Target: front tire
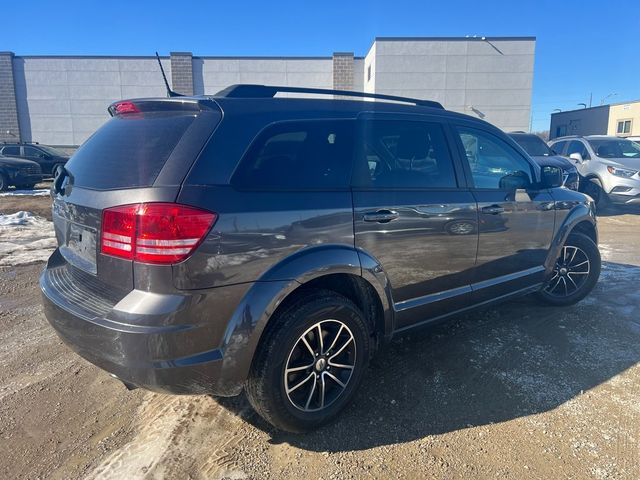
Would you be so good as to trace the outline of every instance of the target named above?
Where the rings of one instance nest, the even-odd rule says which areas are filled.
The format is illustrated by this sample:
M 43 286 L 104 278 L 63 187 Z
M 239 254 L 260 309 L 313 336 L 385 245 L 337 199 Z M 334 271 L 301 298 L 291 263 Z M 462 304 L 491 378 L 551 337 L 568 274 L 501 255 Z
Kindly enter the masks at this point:
M 601 208 L 606 207 L 609 202 L 609 198 L 607 194 L 604 190 L 602 183 L 599 179 L 594 177 L 595 178 L 588 178 L 585 185 L 584 190 L 585 193 L 592 197 L 595 203 L 596 207 Z
M 271 320 L 273 324 L 262 341 L 257 352 L 245 387 L 249 401 L 258 414 L 278 429 L 293 432 L 302 432 L 314 429 L 334 419 L 353 397 L 366 369 L 371 350 L 371 337 L 363 314 L 353 302 L 342 296 L 328 290 L 317 290 L 306 293 Z
M 558 306 L 565 306 L 575 304 L 591 292 L 599 278 L 601 266 L 601 258 L 597 245 L 587 236 L 580 233 L 571 233 L 568 238 L 556 262 L 552 275 L 538 294 L 539 298 L 546 303 Z

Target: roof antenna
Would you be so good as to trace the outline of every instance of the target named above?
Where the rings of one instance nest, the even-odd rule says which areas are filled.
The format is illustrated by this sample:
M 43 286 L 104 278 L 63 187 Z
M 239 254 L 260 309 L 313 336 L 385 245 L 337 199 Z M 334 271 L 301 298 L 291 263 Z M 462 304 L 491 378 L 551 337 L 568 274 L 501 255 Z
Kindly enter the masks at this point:
M 166 77 L 158 52 L 156 50 L 156 56 L 162 75 L 165 85 L 167 92 L 167 97 L 175 97 L 184 96 L 171 90 Z

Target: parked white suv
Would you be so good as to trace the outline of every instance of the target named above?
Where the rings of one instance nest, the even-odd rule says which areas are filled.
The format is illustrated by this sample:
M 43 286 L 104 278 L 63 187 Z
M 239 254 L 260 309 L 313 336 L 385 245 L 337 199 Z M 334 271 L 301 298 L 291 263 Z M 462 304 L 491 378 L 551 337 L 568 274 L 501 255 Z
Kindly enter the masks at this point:
M 549 144 L 554 153 L 567 157 L 574 163 L 584 181 L 581 181 L 581 190 L 590 195 L 599 207 L 608 202 L 620 204 L 640 204 L 640 145 L 627 139 L 610 136 L 591 135 L 582 137 L 577 136 L 563 137 L 552 140 Z

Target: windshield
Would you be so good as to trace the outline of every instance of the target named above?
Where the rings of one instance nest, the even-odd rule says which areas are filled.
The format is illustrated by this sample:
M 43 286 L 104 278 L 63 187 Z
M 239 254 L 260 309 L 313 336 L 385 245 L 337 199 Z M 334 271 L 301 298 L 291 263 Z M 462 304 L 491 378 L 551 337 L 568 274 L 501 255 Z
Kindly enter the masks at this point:
M 598 157 L 605 158 L 640 158 L 640 145 L 625 139 L 590 139 L 589 142 Z
M 549 156 L 553 154 L 549 148 L 541 138 L 535 135 L 513 135 L 512 138 L 531 156 Z
M 62 151 L 49 146 L 42 145 L 38 145 L 39 148 L 44 151 L 50 155 L 55 156 L 60 156 L 64 157 L 69 156 L 64 152 Z

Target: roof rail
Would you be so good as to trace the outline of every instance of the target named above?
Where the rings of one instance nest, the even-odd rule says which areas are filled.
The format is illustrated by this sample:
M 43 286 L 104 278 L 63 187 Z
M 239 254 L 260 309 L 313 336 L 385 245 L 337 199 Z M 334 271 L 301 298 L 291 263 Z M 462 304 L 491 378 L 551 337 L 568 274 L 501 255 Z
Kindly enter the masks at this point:
M 214 95 L 215 97 L 236 98 L 272 98 L 278 93 L 299 93 L 318 94 L 353 97 L 380 99 L 406 103 L 411 103 L 416 105 L 442 109 L 445 109 L 439 102 L 399 96 L 342 90 L 314 88 L 282 86 L 261 85 L 249 84 L 234 84 L 220 91 Z

